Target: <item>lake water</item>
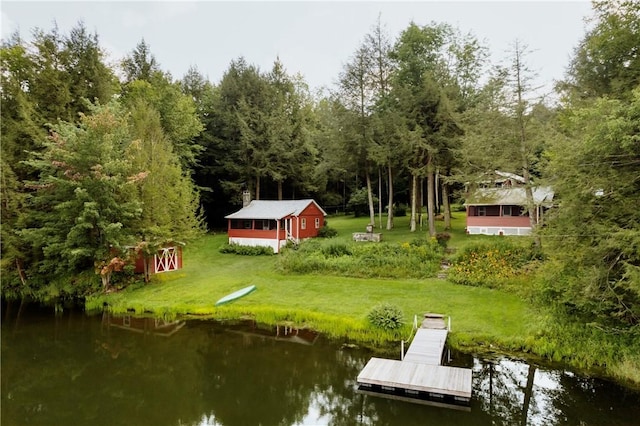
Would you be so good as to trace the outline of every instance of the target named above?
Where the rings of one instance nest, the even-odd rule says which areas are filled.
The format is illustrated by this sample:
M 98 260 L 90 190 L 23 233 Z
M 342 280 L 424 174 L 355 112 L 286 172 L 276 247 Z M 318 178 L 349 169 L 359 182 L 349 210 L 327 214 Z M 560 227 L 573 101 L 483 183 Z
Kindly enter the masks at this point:
M 454 365 L 473 368 L 473 398 L 468 412 L 392 400 L 360 394 L 356 390 L 355 377 L 373 354 L 370 350 L 348 347 L 308 331 L 258 326 L 250 321 L 232 324 L 201 320 L 173 321 L 92 315 L 73 310 L 55 313 L 54 309 L 27 305 L 21 307 L 19 303 L 3 304 L 1 362 L 1 425 L 239 425 L 533 425 L 637 425 L 640 418 L 640 393 L 602 380 L 583 377 L 568 371 L 533 365 L 504 358 L 489 360 L 454 354 Z

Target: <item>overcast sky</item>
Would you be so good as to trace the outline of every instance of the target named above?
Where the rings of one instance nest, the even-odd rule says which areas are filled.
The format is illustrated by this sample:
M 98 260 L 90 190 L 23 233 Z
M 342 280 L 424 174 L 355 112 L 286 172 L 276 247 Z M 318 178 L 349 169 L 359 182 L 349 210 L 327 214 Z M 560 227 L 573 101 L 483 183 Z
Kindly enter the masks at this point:
M 447 22 L 465 32 L 472 32 L 489 47 L 495 64 L 503 60 L 514 40 L 519 39 L 533 50 L 528 59 L 529 65 L 538 73 L 539 83 L 551 87 L 552 81 L 562 78 L 573 50 L 585 33 L 585 17 L 592 15 L 589 1 L 415 1 L 411 2 L 337 1 L 234 2 L 206 1 L 191 2 L 181 1 L 150 2 L 112 1 L 39 2 L 2 0 L 0 4 L 3 39 L 18 29 L 23 38 L 29 39 L 35 26 L 49 31 L 55 22 L 65 35 L 78 21 L 83 20 L 89 30 L 97 32 L 101 44 L 114 63 L 133 50 L 143 37 L 163 70 L 170 71 L 174 78 L 182 78 L 190 66 L 194 65 L 215 84 L 219 81 L 231 60 L 241 56 L 266 72 L 278 55 L 290 74 L 301 73 L 312 89 L 333 85 L 343 66 L 380 16 L 390 35 L 394 39 L 412 21 L 420 25 L 436 22 Z

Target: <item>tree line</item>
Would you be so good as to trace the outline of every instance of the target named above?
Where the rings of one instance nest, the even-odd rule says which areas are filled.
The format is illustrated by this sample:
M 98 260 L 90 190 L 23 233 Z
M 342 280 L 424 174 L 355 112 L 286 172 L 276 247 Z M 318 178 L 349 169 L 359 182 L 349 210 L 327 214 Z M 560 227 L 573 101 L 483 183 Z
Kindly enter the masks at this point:
M 36 29 L 29 43 L 16 34 L 2 42 L 2 248 L 3 290 L 21 292 L 51 288 L 51 293 L 62 292 L 63 284 L 51 285 L 51 277 L 71 277 L 84 270 L 112 270 L 113 253 L 132 248 L 150 254 L 168 240 L 186 241 L 205 229 L 225 226 L 222 217 L 238 207 L 243 189 L 257 199 L 315 198 L 330 211 L 361 207 L 376 227 L 393 229 L 394 208 L 406 203 L 412 230 L 417 230 L 425 209 L 428 234 L 435 235 L 435 215 L 440 212 L 449 228 L 452 202 L 464 200 L 463 186 L 496 169 L 524 176 L 530 219 L 535 224 L 532 188 L 544 182 L 555 188 L 557 204 L 533 239 L 548 255 L 542 294 L 561 308 L 628 325 L 637 324 L 640 315 L 640 217 L 637 206 L 640 192 L 640 148 L 637 134 L 640 123 L 640 7 L 633 1 L 594 2 L 590 26 L 568 63 L 565 78 L 555 86 L 555 104 L 538 96 L 526 45 L 515 40 L 506 63 L 490 64 L 486 47 L 476 36 L 444 23 L 410 24 L 394 38 L 378 18 L 344 65 L 330 91 L 312 94 L 302 76 L 290 74 L 277 57 L 269 70 L 262 70 L 241 57 L 231 62 L 218 83 L 211 82 L 194 66 L 180 80 L 163 71 L 143 39 L 116 67 L 107 64 L 98 37 L 80 23 L 67 34 Z

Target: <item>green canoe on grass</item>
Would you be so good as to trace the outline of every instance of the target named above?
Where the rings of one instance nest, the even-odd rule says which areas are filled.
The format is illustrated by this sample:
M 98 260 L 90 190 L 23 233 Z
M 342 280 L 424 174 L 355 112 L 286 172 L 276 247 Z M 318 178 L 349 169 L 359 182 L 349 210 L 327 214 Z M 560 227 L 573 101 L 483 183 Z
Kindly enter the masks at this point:
M 247 295 L 257 289 L 255 285 L 250 286 L 246 287 L 237 291 L 227 295 L 218 300 L 214 305 L 217 306 L 232 302 L 233 301 Z

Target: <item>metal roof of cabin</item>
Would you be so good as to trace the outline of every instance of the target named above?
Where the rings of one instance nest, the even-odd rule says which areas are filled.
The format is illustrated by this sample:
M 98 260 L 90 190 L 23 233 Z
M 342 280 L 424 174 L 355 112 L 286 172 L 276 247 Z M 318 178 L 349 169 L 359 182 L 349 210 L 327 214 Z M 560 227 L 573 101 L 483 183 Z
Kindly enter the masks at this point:
M 297 216 L 312 203 L 326 216 L 326 213 L 313 199 L 306 199 L 302 200 L 252 200 L 249 205 L 236 212 L 224 217 L 227 219 L 267 219 L 278 220 L 290 215 Z
M 520 183 L 525 183 L 525 179 L 521 176 L 513 173 L 500 171 L 501 170 L 495 170 L 494 173 L 499 176 L 506 178 L 512 179 Z
M 525 187 L 513 187 L 511 188 L 481 188 L 473 192 L 466 200 L 465 205 L 518 205 L 523 206 L 527 205 Z M 534 204 L 539 205 L 544 205 L 551 204 L 554 196 L 553 190 L 549 187 L 534 187 L 533 192 Z

